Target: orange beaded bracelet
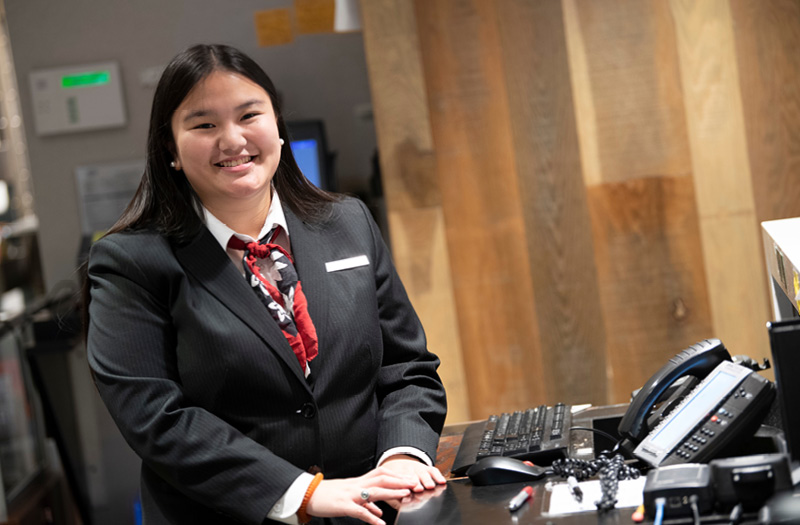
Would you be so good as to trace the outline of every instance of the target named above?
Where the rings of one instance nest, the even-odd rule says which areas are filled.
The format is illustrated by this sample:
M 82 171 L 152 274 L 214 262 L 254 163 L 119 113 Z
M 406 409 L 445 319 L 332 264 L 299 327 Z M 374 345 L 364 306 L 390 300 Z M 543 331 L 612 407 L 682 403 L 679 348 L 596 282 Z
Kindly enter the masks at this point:
M 306 510 L 309 500 L 317 487 L 324 477 L 322 473 L 317 473 L 311 482 L 305 494 L 301 504 L 296 514 L 297 514 L 300 523 L 303 524 L 309 523 L 311 519 Z

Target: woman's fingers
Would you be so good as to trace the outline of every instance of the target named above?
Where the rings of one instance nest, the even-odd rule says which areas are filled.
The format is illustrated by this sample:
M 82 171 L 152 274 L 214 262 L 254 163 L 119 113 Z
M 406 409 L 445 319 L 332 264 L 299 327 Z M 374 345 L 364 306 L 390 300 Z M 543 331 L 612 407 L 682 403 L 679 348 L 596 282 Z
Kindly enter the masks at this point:
M 364 505 L 365 506 L 356 506 L 344 515 L 346 515 L 355 518 L 372 525 L 386 525 L 384 521 L 380 519 L 379 515 L 377 515 Z M 375 507 L 379 512 L 381 511 Z
M 447 480 L 446 479 L 445 477 L 438 468 L 433 467 L 432 466 L 430 471 L 433 479 L 437 484 L 442 485 L 440 484 L 445 484 Z
M 389 470 L 398 475 L 415 479 L 413 491 L 418 492 L 435 488 L 439 484 L 445 484 L 446 480 L 439 470 L 434 467 L 428 466 L 414 459 L 408 459 L 404 457 L 393 457 L 385 462 L 381 468 Z
M 395 499 L 399 500 L 411 494 L 411 490 L 407 488 L 397 489 L 378 487 L 373 487 L 366 489 L 369 493 L 369 499 L 365 501 L 362 499 L 360 491 L 356 496 L 353 501 L 357 503 L 361 503 L 391 500 Z
M 369 479 L 380 478 L 382 483 L 387 483 L 391 479 L 407 482 L 411 480 L 415 480 L 415 476 L 412 474 L 383 466 L 374 469 L 361 477 L 361 479 Z
M 430 472 L 426 470 L 423 470 L 418 473 L 419 484 L 415 487 L 414 491 L 421 491 L 425 489 L 431 489 L 435 488 L 436 484 L 432 477 Z
M 380 487 L 396 489 L 401 489 L 406 488 L 411 489 L 418 483 L 418 479 L 414 476 L 382 476 L 372 477 L 368 479 L 362 479 L 362 483 L 364 487 Z
M 425 469 L 418 472 L 418 476 L 421 484 L 423 485 L 425 489 L 431 489 L 436 488 L 437 485 L 445 484 L 446 480 L 439 470 L 434 467 L 426 467 Z
M 375 469 L 360 477 L 334 480 L 323 480 L 319 485 L 308 502 L 307 511 L 310 515 L 321 517 L 349 516 L 373 525 L 385 525 L 381 519 L 382 511 L 375 503 L 380 501 L 399 502 L 409 497 L 413 491 L 422 491 L 427 488 L 435 488 L 440 479 L 444 482 L 443 476 L 432 468 L 420 463 L 418 467 L 408 467 L 396 469 L 381 468 Z

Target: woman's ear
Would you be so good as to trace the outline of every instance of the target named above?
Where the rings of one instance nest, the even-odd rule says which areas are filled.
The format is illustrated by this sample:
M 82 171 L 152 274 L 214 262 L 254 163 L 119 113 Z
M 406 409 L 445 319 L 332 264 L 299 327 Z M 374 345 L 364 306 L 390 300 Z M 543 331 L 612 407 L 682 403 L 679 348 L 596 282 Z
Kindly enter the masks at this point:
M 171 167 L 177 171 L 180 171 L 181 169 L 180 163 L 174 143 L 170 143 L 167 147 L 168 150 L 173 159 L 170 163 L 170 167 Z

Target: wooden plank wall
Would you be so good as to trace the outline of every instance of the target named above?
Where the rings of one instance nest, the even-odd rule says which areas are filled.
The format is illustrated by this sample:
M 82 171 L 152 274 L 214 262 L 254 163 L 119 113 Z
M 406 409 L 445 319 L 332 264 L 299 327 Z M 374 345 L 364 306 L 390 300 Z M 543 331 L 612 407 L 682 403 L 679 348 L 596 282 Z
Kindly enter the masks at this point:
M 431 294 L 422 318 L 428 330 L 440 331 L 443 312 L 450 312 L 442 366 L 456 372 L 445 380 L 451 401 L 466 403 L 451 421 L 554 402 L 621 403 L 674 353 L 701 339 L 718 336 L 733 352 L 760 358 L 770 355 L 764 325 L 770 316 L 758 221 L 800 215 L 800 96 L 800 0 L 367 0 L 362 2 L 364 32 L 394 253 L 415 305 L 434 287 L 451 293 Z M 433 281 L 424 269 L 432 252 L 446 259 Z M 415 48 L 397 61 L 403 39 Z M 398 20 L 408 29 L 398 33 Z
M 362 5 L 366 57 L 369 70 L 378 144 L 380 152 L 384 192 L 387 197 L 387 214 L 394 260 L 410 298 L 425 326 L 429 348 L 439 356 L 442 362 L 439 371 L 448 393 L 448 422 L 469 420 L 468 397 L 450 270 L 450 257 L 445 239 L 443 216 L 425 91 L 413 4 L 402 0 L 370 0 Z

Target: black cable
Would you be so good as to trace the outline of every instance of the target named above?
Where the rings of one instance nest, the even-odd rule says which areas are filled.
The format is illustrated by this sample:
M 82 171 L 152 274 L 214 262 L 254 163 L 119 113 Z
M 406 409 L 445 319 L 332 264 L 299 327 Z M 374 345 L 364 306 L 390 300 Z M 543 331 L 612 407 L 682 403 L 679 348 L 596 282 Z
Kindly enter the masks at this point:
M 637 479 L 640 475 L 640 471 L 634 467 L 625 464 L 623 456 L 618 454 L 609 459 L 606 455 L 602 454 L 592 461 L 586 460 L 567 458 L 554 461 L 551 466 L 554 473 L 565 478 L 573 476 L 579 481 L 584 480 L 598 474 L 602 493 L 600 501 L 594 503 L 600 511 L 613 509 L 617 501 L 616 497 L 619 481 L 626 479 Z
M 620 441 L 616 438 L 607 432 L 589 427 L 574 426 L 569 429 L 571 431 L 575 430 L 588 431 L 598 434 L 604 437 L 610 441 L 614 446 L 614 451 L 619 445 Z
M 630 459 L 636 459 L 629 451 L 622 447 L 624 440 L 622 439 L 618 439 L 612 435 L 604 431 L 595 428 L 574 426 L 576 427 L 570 427 L 569 431 L 576 430 L 589 431 L 601 435 L 610 441 L 613 445 L 611 449 L 602 450 L 599 454 L 611 455 L 619 453 L 625 455 Z

